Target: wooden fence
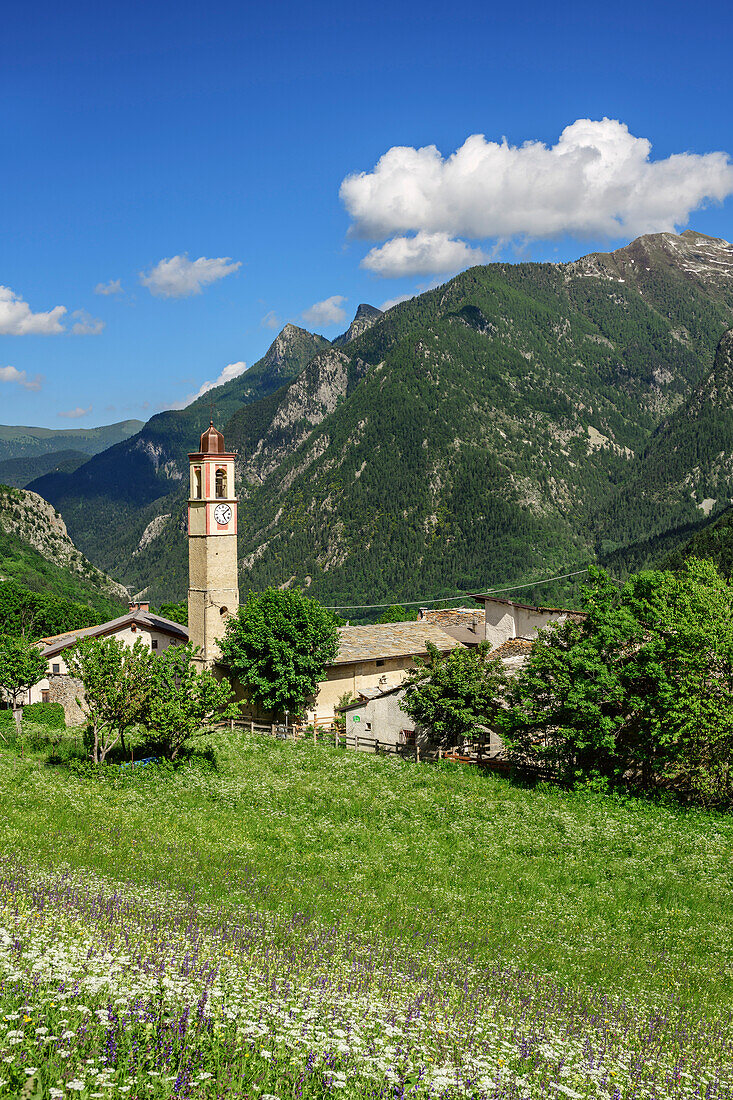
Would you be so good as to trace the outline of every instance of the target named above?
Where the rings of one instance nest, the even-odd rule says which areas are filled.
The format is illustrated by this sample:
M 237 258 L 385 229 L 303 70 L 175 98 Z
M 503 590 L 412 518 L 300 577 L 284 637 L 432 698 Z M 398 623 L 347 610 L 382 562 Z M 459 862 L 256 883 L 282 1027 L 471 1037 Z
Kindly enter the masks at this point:
M 329 743 L 338 748 L 384 755 L 395 755 L 421 763 L 444 761 L 476 766 L 497 771 L 505 772 L 510 770 L 510 763 L 495 754 L 489 753 L 489 744 L 477 744 L 458 750 L 451 750 L 432 748 L 426 749 L 417 744 L 398 744 L 382 741 L 375 737 L 354 733 L 345 734 L 332 719 L 321 720 L 311 727 L 306 727 L 296 724 L 273 723 L 268 724 L 252 720 L 230 720 L 229 725 L 231 729 L 240 728 L 250 732 L 270 736 L 278 740 L 306 741 L 314 744 Z

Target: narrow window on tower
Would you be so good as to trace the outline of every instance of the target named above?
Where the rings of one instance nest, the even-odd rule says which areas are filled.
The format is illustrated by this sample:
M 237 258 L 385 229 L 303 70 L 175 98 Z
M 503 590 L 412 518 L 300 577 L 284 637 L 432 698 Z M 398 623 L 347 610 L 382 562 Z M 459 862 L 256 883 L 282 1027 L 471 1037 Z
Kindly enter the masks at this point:
M 216 469 L 216 497 L 224 500 L 227 496 L 227 475 L 226 468 L 220 467 Z
M 201 499 L 202 495 L 202 470 L 200 466 L 193 466 L 193 497 L 196 499 Z

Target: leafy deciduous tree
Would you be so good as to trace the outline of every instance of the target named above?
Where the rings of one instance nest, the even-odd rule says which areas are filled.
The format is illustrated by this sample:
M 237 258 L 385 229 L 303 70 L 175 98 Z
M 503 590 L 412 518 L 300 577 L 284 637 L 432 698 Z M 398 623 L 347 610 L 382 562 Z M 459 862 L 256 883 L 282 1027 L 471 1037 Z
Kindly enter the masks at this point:
M 150 698 L 154 657 L 143 641 L 137 638 L 133 647 L 114 637 L 83 640 L 66 653 L 66 663 L 69 674 L 82 682 L 83 694 L 76 700 L 86 718 L 91 737 L 91 755 L 95 763 L 103 763 L 112 747 L 122 738 L 126 729 L 146 720 Z
M 335 615 L 316 601 L 303 595 L 299 589 L 281 590 L 270 588 L 259 594 L 250 592 L 236 615 L 229 620 L 221 647 L 223 662 L 242 685 L 252 702 L 272 711 L 298 713 L 317 690 L 318 684 L 325 679 L 325 665 L 336 656 L 338 645 L 338 621 Z
M 173 761 L 194 738 L 210 733 L 214 723 L 236 716 L 238 706 L 231 702 L 233 691 L 226 679 L 220 681 L 208 670 L 198 672 L 192 661 L 194 651 L 191 644 L 183 646 L 171 647 L 154 659 L 152 689 L 147 720 L 150 731 L 163 748 L 165 755 Z
M 566 777 L 598 775 L 614 783 L 632 777 L 647 788 L 664 777 L 680 780 L 706 800 L 731 796 L 729 765 L 733 751 L 733 589 L 710 562 L 692 561 L 681 575 L 660 571 L 639 572 L 619 588 L 602 570 L 593 570 L 584 594 L 585 619 L 547 628 L 536 641 L 529 661 L 510 686 L 508 710 L 499 717 L 503 739 L 516 759 L 544 760 Z
M 458 648 L 443 656 L 433 644 L 428 642 L 426 646 L 429 655 L 424 659 L 417 659 L 415 667 L 409 670 L 406 679 L 406 691 L 402 707 L 417 723 L 428 729 L 443 743 L 454 743 L 463 739 L 477 739 L 494 720 L 500 706 L 505 683 L 505 673 L 500 661 L 491 657 L 489 643 L 481 643 L 476 649 Z
M 37 647 L 31 642 L 22 637 L 12 637 L 0 635 L 0 691 L 5 695 L 12 706 L 18 738 L 22 738 L 22 709 L 24 697 L 32 686 L 38 683 L 47 674 L 47 664 Z
M 413 610 L 407 610 L 401 605 L 391 605 L 385 609 L 378 621 L 380 624 L 384 624 L 396 622 L 412 621 L 416 619 L 417 613 Z

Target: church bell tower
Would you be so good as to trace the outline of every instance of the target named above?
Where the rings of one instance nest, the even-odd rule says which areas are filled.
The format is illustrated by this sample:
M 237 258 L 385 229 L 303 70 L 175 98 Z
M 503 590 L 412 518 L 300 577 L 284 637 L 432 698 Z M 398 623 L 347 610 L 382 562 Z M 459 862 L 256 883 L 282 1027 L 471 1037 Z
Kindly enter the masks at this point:
M 188 601 L 188 620 L 190 641 L 199 648 L 198 660 L 208 667 L 220 658 L 219 641 L 223 635 L 228 617 L 237 611 L 239 604 L 237 561 L 237 501 L 234 495 L 234 453 L 226 453 L 223 435 L 214 427 L 212 420 L 208 429 L 201 435 L 199 452 L 189 454 L 190 474 L 190 494 L 188 507 L 189 580 Z

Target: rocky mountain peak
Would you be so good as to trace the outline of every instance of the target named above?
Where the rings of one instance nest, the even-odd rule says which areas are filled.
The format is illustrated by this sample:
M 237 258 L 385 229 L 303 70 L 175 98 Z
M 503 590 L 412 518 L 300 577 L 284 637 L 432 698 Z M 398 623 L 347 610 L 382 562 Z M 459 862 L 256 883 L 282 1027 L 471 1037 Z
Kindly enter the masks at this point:
M 680 234 L 669 232 L 642 235 L 623 247 L 609 253 L 594 253 L 566 266 L 570 272 L 607 278 L 621 283 L 628 282 L 643 286 L 649 273 L 673 269 L 689 280 L 705 285 L 708 290 L 715 287 L 727 294 L 733 274 L 733 245 L 721 238 L 714 238 L 689 229 Z
M 282 376 L 289 380 L 293 373 L 291 367 L 296 359 L 302 365 L 323 348 L 328 347 L 329 343 L 325 338 L 317 336 L 298 326 L 288 322 L 275 339 L 261 361 L 262 372 L 275 378 Z
M 682 234 L 666 233 L 644 235 L 613 254 L 617 261 L 626 266 L 637 264 L 646 268 L 662 263 L 675 267 L 686 276 L 707 281 L 722 277 L 727 279 L 733 276 L 733 246 L 724 239 L 710 237 L 688 229 Z
M 361 303 L 358 307 L 353 320 L 347 331 L 334 339 L 333 344 L 338 347 L 342 346 L 366 332 L 382 315 L 382 311 L 377 308 L 365 303 Z

